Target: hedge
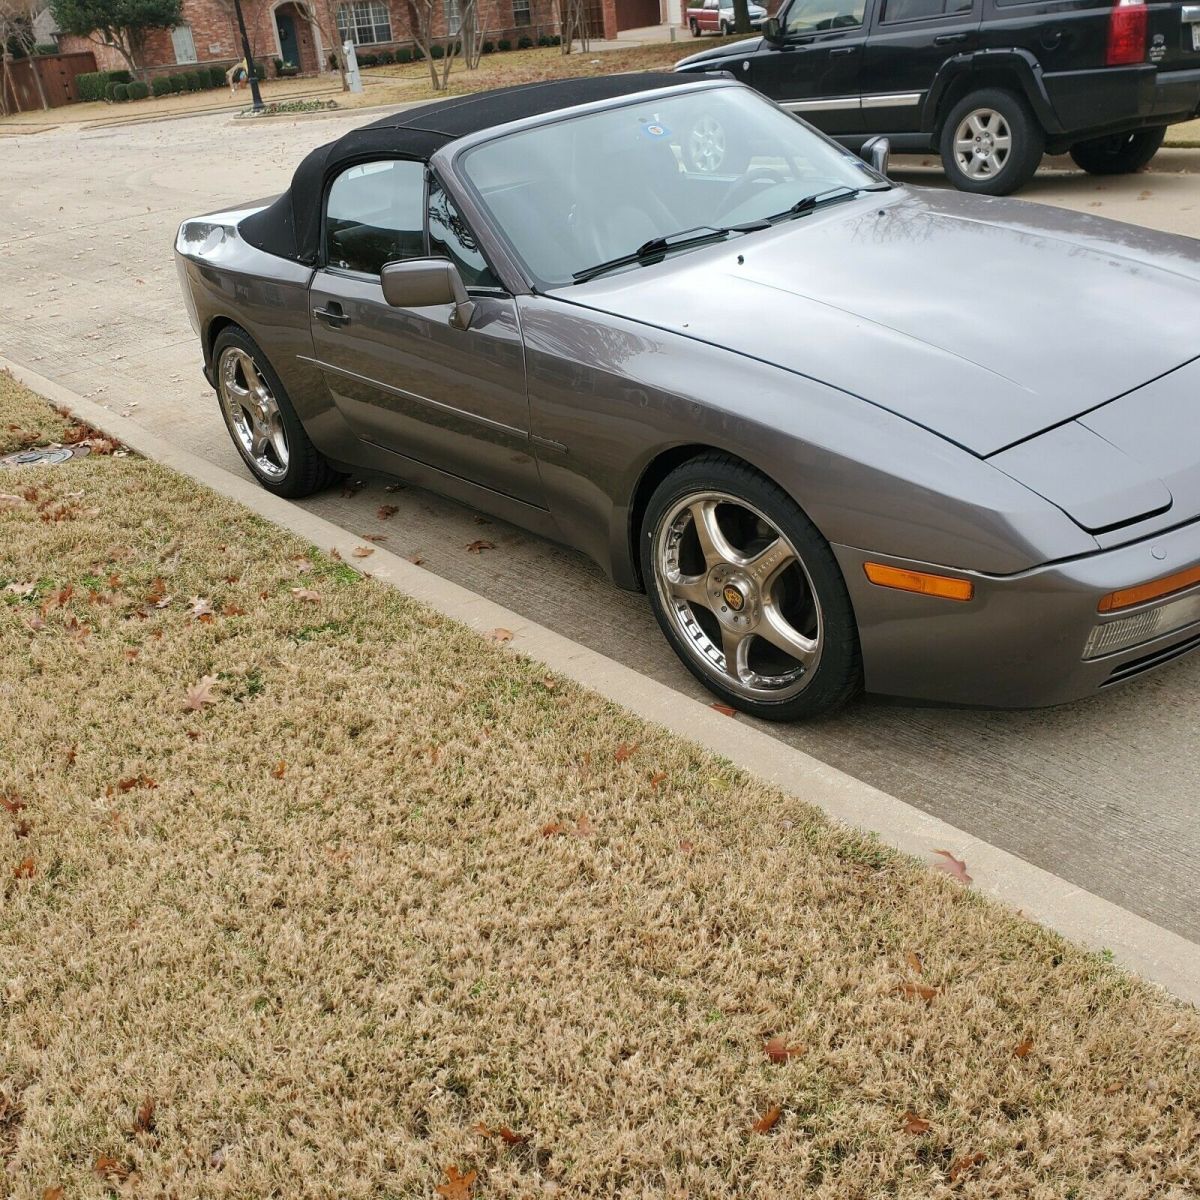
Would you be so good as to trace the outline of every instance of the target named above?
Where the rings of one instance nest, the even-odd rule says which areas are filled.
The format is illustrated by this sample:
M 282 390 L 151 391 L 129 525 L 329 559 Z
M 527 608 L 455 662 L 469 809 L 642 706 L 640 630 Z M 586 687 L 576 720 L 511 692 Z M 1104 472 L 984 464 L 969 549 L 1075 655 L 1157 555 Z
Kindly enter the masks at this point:
M 127 87 L 128 100 L 142 100 L 148 97 L 150 93 L 150 88 L 148 84 L 142 81 L 135 81 L 127 85 L 118 85 Z
M 133 80 L 128 70 L 113 70 L 84 73 L 75 77 L 80 101 L 86 102 L 107 99 L 107 88 L 110 83 L 128 83 Z
M 219 67 L 213 66 L 208 69 L 210 86 L 216 88 L 224 86 L 226 82 L 225 75 L 225 71 Z
M 172 92 L 177 93 L 181 93 L 188 90 L 186 76 L 179 74 L 173 74 L 167 77 Z
M 155 97 L 160 97 L 168 94 L 174 91 L 170 78 L 166 76 L 161 75 L 155 77 L 152 82 L 152 90 Z
M 488 55 L 492 54 L 495 50 L 495 46 L 493 42 L 489 40 L 485 40 L 481 46 L 481 54 Z
M 497 48 L 499 51 L 506 52 L 512 50 L 512 44 L 510 40 L 506 39 L 500 39 L 497 43 Z
M 534 44 L 533 39 L 527 36 L 523 36 L 518 40 L 517 45 L 518 49 L 525 49 L 532 48 Z
M 130 97 L 129 89 L 131 85 L 124 83 L 110 83 L 108 87 L 108 99 L 117 102 L 126 102 Z

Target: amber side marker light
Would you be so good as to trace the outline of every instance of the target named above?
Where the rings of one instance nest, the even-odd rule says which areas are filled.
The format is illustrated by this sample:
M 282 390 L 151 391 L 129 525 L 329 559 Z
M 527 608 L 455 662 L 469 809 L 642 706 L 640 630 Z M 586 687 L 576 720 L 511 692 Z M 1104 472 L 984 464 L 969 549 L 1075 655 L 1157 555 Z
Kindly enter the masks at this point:
M 1153 599 L 1160 598 L 1200 583 L 1200 566 L 1194 566 L 1178 573 L 1143 584 L 1113 592 L 1103 597 L 1098 604 L 1098 612 L 1110 612 L 1133 606 Z
M 973 598 L 974 588 L 973 582 L 939 575 L 908 570 L 872 562 L 866 562 L 863 567 L 867 578 L 875 585 L 958 601 L 969 601 Z

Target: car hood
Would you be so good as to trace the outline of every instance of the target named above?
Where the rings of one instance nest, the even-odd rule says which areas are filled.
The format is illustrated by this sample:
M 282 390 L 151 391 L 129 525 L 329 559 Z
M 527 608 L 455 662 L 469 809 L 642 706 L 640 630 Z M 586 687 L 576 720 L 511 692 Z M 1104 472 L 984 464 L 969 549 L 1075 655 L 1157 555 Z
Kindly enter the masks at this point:
M 837 387 L 921 425 L 984 458 L 1110 401 L 1200 356 L 1200 242 L 1019 200 L 995 200 L 930 190 L 899 189 L 816 212 L 767 230 L 554 293 L 563 299 L 698 339 Z
M 764 39 L 760 36 L 753 36 L 734 43 L 725 42 L 718 46 L 688 56 L 675 63 L 673 70 L 696 67 L 702 70 L 715 69 L 725 60 L 752 54 L 760 49 Z M 765 15 L 766 9 L 761 9 L 761 15 Z

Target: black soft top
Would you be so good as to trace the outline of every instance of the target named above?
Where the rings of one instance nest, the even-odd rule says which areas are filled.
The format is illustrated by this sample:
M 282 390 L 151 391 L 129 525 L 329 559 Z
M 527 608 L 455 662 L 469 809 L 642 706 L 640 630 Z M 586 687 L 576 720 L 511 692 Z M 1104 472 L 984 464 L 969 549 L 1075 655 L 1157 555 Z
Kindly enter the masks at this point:
M 683 75 L 647 72 L 546 81 L 491 90 L 434 102 L 393 113 L 312 151 L 297 167 L 290 188 L 266 208 L 242 220 L 238 231 L 247 243 L 270 254 L 313 266 L 318 261 L 323 193 L 328 180 L 349 164 L 382 156 L 427 161 L 441 147 L 467 135 L 529 117 L 654 89 L 697 83 L 697 74 Z

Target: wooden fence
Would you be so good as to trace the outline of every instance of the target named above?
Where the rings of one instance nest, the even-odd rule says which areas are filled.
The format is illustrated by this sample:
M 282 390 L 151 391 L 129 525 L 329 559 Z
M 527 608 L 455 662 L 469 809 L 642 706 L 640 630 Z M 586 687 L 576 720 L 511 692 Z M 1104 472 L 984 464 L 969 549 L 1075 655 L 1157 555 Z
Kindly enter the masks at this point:
M 79 100 L 76 82 L 77 75 L 97 71 L 95 55 L 91 51 L 65 54 L 40 56 L 14 60 L 9 64 L 8 83 L 0 108 L 7 112 L 40 110 L 42 105 L 34 73 L 40 78 L 47 103 L 52 107 L 58 107 Z

